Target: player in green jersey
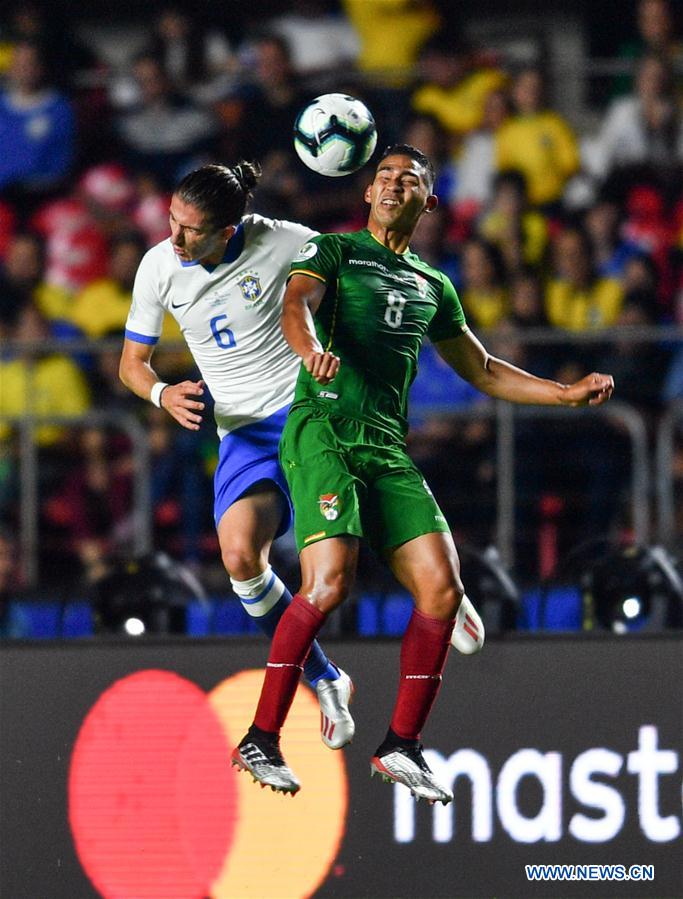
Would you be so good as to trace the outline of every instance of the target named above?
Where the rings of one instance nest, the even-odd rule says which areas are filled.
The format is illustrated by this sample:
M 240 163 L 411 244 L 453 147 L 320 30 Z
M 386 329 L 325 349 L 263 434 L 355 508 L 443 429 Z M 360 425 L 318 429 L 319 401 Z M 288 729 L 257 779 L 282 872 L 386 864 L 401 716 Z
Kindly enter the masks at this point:
M 437 694 L 450 642 L 464 601 L 458 558 L 450 531 L 423 478 L 405 453 L 406 401 L 422 340 L 428 335 L 445 361 L 474 387 L 493 397 L 520 403 L 575 406 L 602 404 L 613 394 L 613 378 L 593 372 L 570 386 L 539 378 L 489 354 L 467 326 L 457 295 L 449 280 L 408 251 L 409 240 L 421 216 L 435 209 L 434 172 L 429 160 L 417 149 L 399 144 L 386 151 L 364 196 L 370 207 L 367 229 L 355 234 L 323 235 L 306 243 L 293 264 L 284 301 L 282 325 L 285 337 L 303 362 L 294 399 L 280 443 L 280 456 L 293 498 L 303 584 L 280 621 L 274 637 L 254 723 L 233 754 L 234 763 L 277 791 L 296 793 L 300 784 L 279 753 L 279 734 L 292 701 L 310 645 L 329 614 L 347 598 L 355 573 L 361 537 L 383 555 L 398 581 L 411 592 L 416 605 L 402 641 L 399 691 L 387 736 L 372 758 L 371 771 L 407 786 L 417 798 L 448 803 L 453 792 L 433 775 L 423 758 L 420 735 Z

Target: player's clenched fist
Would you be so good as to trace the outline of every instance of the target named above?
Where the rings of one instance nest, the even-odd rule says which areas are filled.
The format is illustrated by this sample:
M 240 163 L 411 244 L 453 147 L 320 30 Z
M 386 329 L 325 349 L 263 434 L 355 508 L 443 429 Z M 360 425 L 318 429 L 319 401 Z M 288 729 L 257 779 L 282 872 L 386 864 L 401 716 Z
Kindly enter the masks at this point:
M 571 385 L 567 386 L 563 399 L 565 404 L 574 406 L 591 405 L 600 405 L 610 399 L 614 389 L 614 381 L 611 375 L 594 372 Z
M 204 409 L 204 403 L 197 399 L 204 394 L 204 384 L 202 380 L 195 382 L 186 380 L 177 384 L 165 387 L 160 396 L 160 404 L 176 421 L 189 430 L 199 430 L 202 419 L 201 413 Z
M 303 364 L 306 369 L 318 383 L 325 385 L 331 382 L 339 370 L 340 361 L 338 357 L 330 352 L 313 352 L 304 357 Z

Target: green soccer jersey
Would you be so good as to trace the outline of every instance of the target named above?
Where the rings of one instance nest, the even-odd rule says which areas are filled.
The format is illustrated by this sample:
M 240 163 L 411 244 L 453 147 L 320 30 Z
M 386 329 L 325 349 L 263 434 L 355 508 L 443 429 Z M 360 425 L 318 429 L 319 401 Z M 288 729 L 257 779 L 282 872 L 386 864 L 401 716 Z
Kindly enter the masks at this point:
M 362 421 L 387 431 L 402 440 L 407 432 L 407 399 L 410 386 L 415 378 L 420 347 L 425 336 L 437 341 L 457 336 L 467 329 L 464 314 L 454 286 L 445 275 L 423 262 L 413 253 L 396 254 L 377 240 L 365 229 L 355 233 L 319 235 L 305 244 L 292 264 L 290 274 L 305 274 L 323 281 L 328 286 L 315 318 L 317 335 L 324 348 L 340 356 L 340 371 L 329 385 L 321 386 L 302 366 L 297 383 L 293 406 L 305 405 L 324 406 L 332 414 Z

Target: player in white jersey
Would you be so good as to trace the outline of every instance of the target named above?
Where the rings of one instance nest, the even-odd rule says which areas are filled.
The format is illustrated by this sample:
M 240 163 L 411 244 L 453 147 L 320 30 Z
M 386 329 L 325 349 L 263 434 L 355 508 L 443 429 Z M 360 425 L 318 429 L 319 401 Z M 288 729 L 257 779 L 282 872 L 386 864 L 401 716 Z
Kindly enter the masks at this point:
M 120 378 L 135 394 L 166 410 L 183 428 L 198 430 L 202 421 L 204 385 L 211 392 L 220 443 L 216 475 L 214 513 L 223 562 L 245 610 L 267 634 L 271 637 L 292 596 L 267 561 L 273 540 L 289 528 L 292 513 L 288 490 L 278 462 L 278 443 L 301 363 L 285 341 L 280 328 L 282 298 L 289 265 L 299 249 L 314 232 L 298 224 L 245 214 L 246 203 L 259 178 L 256 166 L 243 162 L 231 168 L 211 164 L 187 175 L 174 191 L 170 207 L 171 236 L 146 252 L 137 272 L 120 365 Z M 304 673 L 317 692 L 321 709 L 321 734 L 324 744 L 336 750 L 352 740 L 355 726 L 348 710 L 352 689 L 350 677 L 331 663 L 316 642 L 306 662 Z M 176 318 L 203 380 L 168 384 L 159 380 L 150 363 L 167 311 Z

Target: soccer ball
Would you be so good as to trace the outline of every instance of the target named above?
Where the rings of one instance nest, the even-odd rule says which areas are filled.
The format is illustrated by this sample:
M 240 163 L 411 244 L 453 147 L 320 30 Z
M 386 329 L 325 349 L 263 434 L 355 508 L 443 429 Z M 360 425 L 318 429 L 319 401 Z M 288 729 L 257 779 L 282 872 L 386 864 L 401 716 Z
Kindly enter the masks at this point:
M 331 93 L 316 98 L 298 114 L 294 127 L 294 144 L 297 154 L 307 167 L 320 174 L 332 177 L 345 176 L 356 171 L 366 163 L 374 151 L 377 141 L 377 130 L 372 114 L 361 101 L 345 94 Z

